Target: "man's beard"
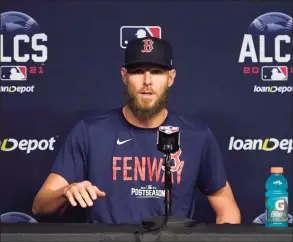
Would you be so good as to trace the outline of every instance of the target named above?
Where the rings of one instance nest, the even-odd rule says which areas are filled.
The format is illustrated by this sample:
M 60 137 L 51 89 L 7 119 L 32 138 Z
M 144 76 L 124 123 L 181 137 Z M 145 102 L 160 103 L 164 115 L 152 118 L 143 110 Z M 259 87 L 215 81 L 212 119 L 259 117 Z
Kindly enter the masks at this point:
M 144 105 L 138 99 L 138 95 L 136 96 L 132 93 L 131 92 L 128 86 L 126 86 L 125 91 L 125 96 L 127 105 L 135 116 L 139 119 L 149 119 L 153 117 L 166 107 L 168 99 L 168 87 L 166 88 L 165 89 L 161 96 L 156 100 L 152 107 L 144 107 Z M 152 95 L 156 95 L 155 93 Z

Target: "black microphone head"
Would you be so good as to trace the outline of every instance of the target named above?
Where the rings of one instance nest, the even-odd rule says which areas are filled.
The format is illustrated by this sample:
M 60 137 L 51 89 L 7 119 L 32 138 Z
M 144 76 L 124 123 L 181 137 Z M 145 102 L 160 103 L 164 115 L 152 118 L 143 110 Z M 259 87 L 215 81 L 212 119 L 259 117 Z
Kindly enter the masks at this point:
M 157 137 L 157 149 L 162 152 L 166 154 L 169 154 L 174 153 L 179 150 L 180 140 L 180 131 L 179 127 L 169 126 L 160 126 L 158 130 Z

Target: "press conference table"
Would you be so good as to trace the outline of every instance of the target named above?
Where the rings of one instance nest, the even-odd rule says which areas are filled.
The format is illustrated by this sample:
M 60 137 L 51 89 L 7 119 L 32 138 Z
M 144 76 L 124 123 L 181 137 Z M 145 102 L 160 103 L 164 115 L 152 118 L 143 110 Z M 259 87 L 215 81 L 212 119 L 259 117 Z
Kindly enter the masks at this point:
M 136 225 L 111 225 L 89 224 L 8 224 L 0 224 L 0 228 L 1 234 L 0 241 L 3 242 L 9 241 L 20 242 L 28 241 L 32 242 L 53 241 L 78 241 L 82 242 L 93 241 L 176 241 L 292 241 L 292 227 L 284 228 L 267 228 L 262 225 L 209 225 L 201 224 L 191 227 L 169 228 L 163 228 L 159 230 L 150 232 Z

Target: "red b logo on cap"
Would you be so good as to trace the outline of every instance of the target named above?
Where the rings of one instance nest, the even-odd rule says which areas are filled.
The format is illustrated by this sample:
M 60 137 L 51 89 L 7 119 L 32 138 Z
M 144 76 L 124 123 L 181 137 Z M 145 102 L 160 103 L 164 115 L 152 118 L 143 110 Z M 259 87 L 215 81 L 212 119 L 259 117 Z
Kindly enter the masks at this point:
M 144 53 L 148 53 L 152 51 L 153 49 L 153 42 L 154 44 L 153 40 L 149 39 L 144 39 L 143 42 L 144 42 L 143 49 L 141 51 Z

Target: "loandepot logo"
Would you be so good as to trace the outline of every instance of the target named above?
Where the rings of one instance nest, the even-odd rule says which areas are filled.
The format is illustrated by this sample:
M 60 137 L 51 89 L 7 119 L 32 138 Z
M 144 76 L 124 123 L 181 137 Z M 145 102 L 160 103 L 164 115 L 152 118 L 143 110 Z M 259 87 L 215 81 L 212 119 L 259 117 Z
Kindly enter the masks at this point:
M 245 140 L 239 139 L 235 139 L 235 137 L 231 137 L 230 140 L 229 146 L 229 150 L 238 150 L 236 151 L 243 150 L 252 150 L 269 151 L 273 151 L 277 149 L 280 149 L 287 152 L 287 153 L 291 153 L 293 148 L 293 139 L 285 139 L 279 140 L 275 138 L 257 139 L 243 139 Z
M 8 138 L 1 141 L 0 139 L 0 150 L 6 152 L 14 151 L 14 150 L 18 149 L 22 151 L 24 151 L 28 154 L 32 152 L 32 151 L 39 150 L 43 151 L 48 150 L 54 150 L 54 144 L 56 141 L 54 137 L 51 137 L 49 140 L 45 139 L 40 140 L 32 139 L 25 139 L 19 140 L 19 141 L 13 138 Z

